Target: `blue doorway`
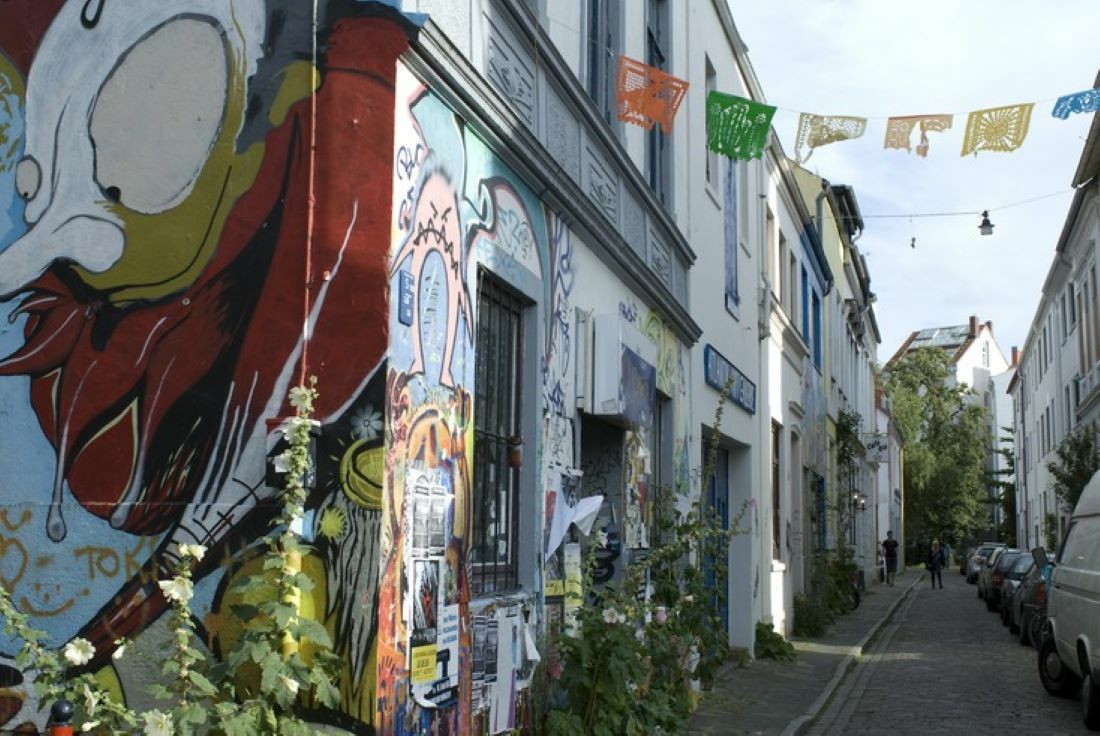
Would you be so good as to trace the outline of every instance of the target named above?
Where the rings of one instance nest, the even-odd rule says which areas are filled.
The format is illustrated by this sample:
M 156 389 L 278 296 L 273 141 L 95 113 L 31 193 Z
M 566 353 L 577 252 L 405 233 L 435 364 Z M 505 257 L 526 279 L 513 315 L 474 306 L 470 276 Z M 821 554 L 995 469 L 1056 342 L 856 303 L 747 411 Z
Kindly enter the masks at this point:
M 722 448 L 718 448 L 713 471 L 707 482 L 706 495 L 706 505 L 708 510 L 714 513 L 720 521 L 723 531 L 729 531 L 729 452 Z M 723 629 L 729 631 L 728 572 L 726 559 L 719 566 L 714 555 L 709 553 L 704 560 L 704 579 L 707 586 L 713 591 L 711 597 L 712 606 L 721 618 Z

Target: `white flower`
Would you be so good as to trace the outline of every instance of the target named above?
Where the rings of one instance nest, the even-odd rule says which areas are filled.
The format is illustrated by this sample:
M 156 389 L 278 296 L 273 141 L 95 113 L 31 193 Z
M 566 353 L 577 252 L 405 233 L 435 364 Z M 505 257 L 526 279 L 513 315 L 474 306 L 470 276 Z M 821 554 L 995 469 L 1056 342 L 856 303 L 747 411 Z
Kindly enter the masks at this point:
M 280 675 L 280 680 L 283 686 L 289 691 L 292 696 L 296 696 L 298 694 L 300 687 L 300 683 L 296 680 L 285 675 Z
M 82 724 L 81 729 L 82 732 L 89 732 L 100 725 L 100 721 L 96 720 L 92 721 L 86 721 Z
M 354 435 L 357 439 L 373 440 L 380 436 L 384 427 L 382 414 L 369 404 L 353 414 L 351 428 Z
M 293 387 L 289 392 L 289 400 L 292 407 L 302 412 L 312 412 L 313 395 L 311 390 L 302 386 Z
M 184 557 L 189 556 L 198 562 L 202 561 L 207 550 L 206 546 L 199 544 L 180 544 L 178 547 L 179 556 Z
M 693 595 L 686 595 L 688 596 L 684 596 L 682 600 L 686 603 L 690 603 L 694 601 L 694 599 Z
M 613 608 L 608 608 L 603 610 L 602 617 L 606 624 L 613 624 L 617 623 L 620 615 Z
M 70 641 L 63 649 L 63 658 L 73 666 L 81 666 L 86 664 L 91 661 L 95 653 L 95 648 L 88 640 L 78 637 Z
M 157 582 L 165 597 L 171 601 L 185 604 L 189 602 L 193 594 L 193 584 L 189 579 L 181 577 L 175 577 L 168 580 L 162 580 Z
M 618 613 L 617 614 L 617 621 L 619 624 L 623 624 L 627 621 L 626 615 L 620 612 Z
M 123 643 L 116 642 L 116 648 L 111 656 L 114 661 L 120 661 L 124 657 L 127 644 Z
M 142 714 L 145 724 L 143 731 L 144 736 L 172 736 L 173 732 L 173 725 L 169 715 L 155 709 L 146 712 Z
M 606 532 L 601 529 L 598 533 L 597 538 L 598 544 L 600 548 L 606 548 L 608 543 L 608 536 Z

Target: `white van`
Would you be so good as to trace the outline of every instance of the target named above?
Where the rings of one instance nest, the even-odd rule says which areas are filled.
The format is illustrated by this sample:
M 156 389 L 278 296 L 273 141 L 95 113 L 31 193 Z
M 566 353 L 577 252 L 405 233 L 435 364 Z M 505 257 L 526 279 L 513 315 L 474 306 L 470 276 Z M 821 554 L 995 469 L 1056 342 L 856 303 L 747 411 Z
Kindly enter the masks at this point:
M 1100 730 L 1100 610 L 1100 473 L 1096 473 L 1088 483 L 1074 511 L 1051 576 L 1052 588 L 1048 599 L 1047 626 L 1039 657 L 1040 675 L 1047 690 L 1060 695 L 1070 695 L 1080 687 L 1083 716 L 1086 726 L 1092 730 Z

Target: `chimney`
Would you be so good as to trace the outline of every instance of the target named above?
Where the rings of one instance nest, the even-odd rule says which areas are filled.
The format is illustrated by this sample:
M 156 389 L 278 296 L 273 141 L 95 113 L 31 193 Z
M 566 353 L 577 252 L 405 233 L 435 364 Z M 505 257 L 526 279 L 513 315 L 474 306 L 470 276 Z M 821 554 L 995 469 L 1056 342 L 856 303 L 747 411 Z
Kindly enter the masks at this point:
M 993 329 L 993 324 L 992 320 L 988 320 L 984 323 L 989 332 L 992 333 Z
M 969 317 L 969 337 L 976 337 L 978 332 L 978 318 L 975 314 Z
M 1017 367 L 1019 364 L 1019 350 L 1018 346 L 1012 346 L 1011 351 L 1011 367 Z

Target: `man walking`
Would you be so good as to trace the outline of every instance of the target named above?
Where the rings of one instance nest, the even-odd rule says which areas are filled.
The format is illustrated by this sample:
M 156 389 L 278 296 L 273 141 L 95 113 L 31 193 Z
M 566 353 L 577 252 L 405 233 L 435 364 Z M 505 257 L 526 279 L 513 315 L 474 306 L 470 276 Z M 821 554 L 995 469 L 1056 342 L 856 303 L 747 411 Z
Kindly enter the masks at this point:
M 933 541 L 929 558 L 928 565 L 931 575 L 932 588 L 936 587 L 937 579 L 939 582 L 939 588 L 943 589 L 942 574 L 942 570 L 946 564 L 944 554 L 938 541 Z
M 889 586 L 893 586 L 897 568 L 898 554 L 898 542 L 894 540 L 892 531 L 887 531 L 887 539 L 882 542 L 885 560 L 886 570 L 886 580 Z

